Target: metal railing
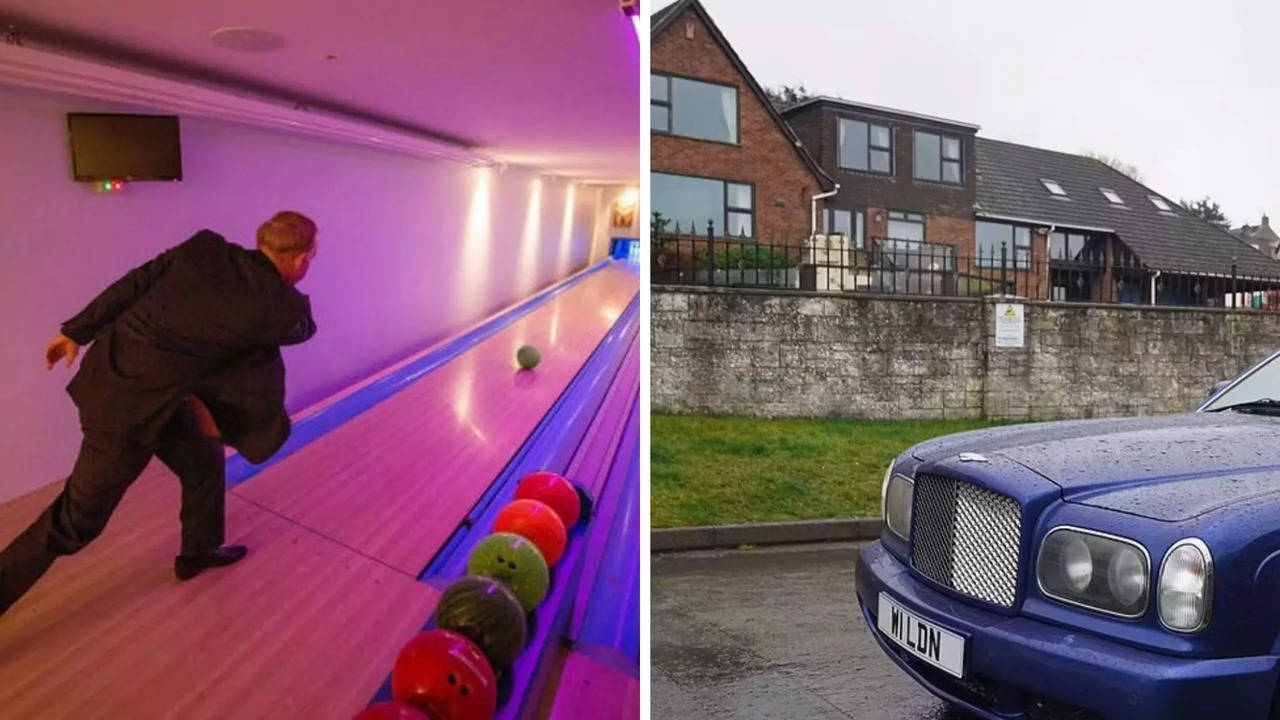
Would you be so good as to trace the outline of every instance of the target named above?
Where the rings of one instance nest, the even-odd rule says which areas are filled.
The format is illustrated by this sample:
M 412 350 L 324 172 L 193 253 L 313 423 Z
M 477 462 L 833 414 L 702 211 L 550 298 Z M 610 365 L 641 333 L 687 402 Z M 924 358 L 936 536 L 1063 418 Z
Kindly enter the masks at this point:
M 651 282 L 656 285 L 683 285 L 963 297 L 1010 295 L 1049 301 L 1237 308 L 1280 311 L 1280 277 L 1243 276 L 1234 264 L 1222 273 L 1190 273 L 1157 271 L 1144 266 L 1130 253 L 1109 253 L 1105 247 L 1086 248 L 1070 256 L 1033 257 L 1030 248 L 991 247 L 981 254 L 946 244 L 918 242 L 899 238 L 871 237 L 862 244 L 839 235 L 817 236 L 794 243 L 768 243 L 747 239 L 654 232 L 651 243 Z

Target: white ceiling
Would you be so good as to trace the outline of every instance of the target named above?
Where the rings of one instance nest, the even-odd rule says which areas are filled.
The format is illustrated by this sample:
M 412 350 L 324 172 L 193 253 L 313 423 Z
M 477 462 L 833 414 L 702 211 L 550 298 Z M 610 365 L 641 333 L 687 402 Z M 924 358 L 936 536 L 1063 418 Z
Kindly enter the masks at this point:
M 368 0 L 359 4 L 344 0 L 227 0 L 215 3 L 166 0 L 0 0 L 0 18 L 34 40 L 59 44 L 117 61 L 143 65 L 219 83 L 240 85 L 399 126 L 463 141 L 500 161 L 531 165 L 576 178 L 634 183 L 639 175 L 639 45 L 632 22 L 619 11 L 618 0 Z M 259 28 L 284 36 L 284 48 L 267 52 L 238 52 L 215 45 L 209 33 L 229 25 Z

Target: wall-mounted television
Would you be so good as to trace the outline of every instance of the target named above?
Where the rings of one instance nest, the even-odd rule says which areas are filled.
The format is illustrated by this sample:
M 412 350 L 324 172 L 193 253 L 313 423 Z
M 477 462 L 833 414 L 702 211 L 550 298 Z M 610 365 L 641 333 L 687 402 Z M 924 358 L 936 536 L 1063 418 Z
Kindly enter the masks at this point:
M 73 172 L 76 181 L 89 182 L 108 180 L 141 181 L 174 181 L 182 179 L 179 121 L 176 116 L 154 115 L 82 113 L 68 113 L 68 124 Z

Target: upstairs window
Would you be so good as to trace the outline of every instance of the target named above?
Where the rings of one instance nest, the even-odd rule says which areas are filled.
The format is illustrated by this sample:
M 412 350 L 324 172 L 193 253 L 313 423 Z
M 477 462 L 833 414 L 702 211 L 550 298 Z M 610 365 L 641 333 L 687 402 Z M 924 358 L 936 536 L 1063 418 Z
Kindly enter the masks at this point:
M 943 136 L 937 134 L 917 131 L 914 137 L 914 175 L 916 179 L 953 184 L 962 184 L 961 143 L 958 138 Z
M 1162 212 L 1172 212 L 1172 209 L 1164 199 L 1158 196 L 1151 195 L 1153 196 L 1149 196 L 1150 201 Z
M 892 174 L 892 135 L 889 126 L 842 118 L 838 124 L 839 167 L 846 169 L 886 174 Z
M 1055 196 L 1066 197 L 1067 194 L 1060 184 L 1053 180 L 1042 178 L 1040 181 L 1051 194 Z
M 737 89 L 728 86 L 654 73 L 651 77 L 651 124 L 652 132 L 732 144 L 738 144 L 738 118 Z
M 1118 205 L 1123 205 L 1125 204 L 1122 198 L 1112 190 L 1105 188 L 1099 188 L 1100 191 L 1110 203 Z

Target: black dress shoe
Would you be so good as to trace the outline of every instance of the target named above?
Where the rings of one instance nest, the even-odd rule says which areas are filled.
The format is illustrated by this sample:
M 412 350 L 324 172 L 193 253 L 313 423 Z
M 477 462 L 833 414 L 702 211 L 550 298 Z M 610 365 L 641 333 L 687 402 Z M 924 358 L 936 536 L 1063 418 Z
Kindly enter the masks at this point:
M 180 580 L 187 580 L 207 569 L 230 565 L 244 558 L 247 553 L 247 547 L 239 545 L 222 547 L 201 555 L 195 556 L 178 555 L 175 559 L 175 573 Z

